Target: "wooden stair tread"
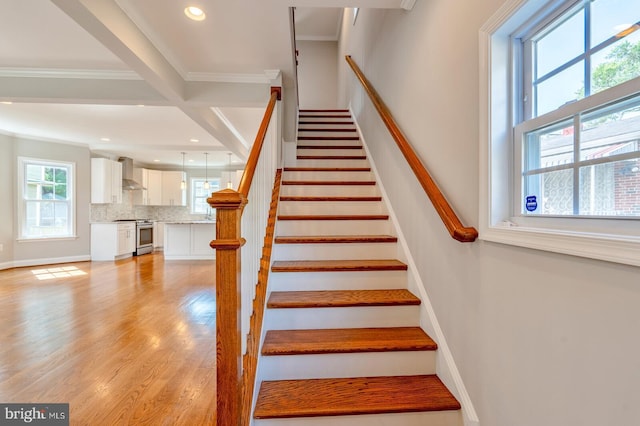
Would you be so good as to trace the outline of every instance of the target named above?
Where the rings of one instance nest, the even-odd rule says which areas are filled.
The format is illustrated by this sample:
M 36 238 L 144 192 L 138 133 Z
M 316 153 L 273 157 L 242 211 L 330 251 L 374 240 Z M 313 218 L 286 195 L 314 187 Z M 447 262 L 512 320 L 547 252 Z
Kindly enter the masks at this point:
M 303 125 L 352 125 L 355 123 L 352 121 L 318 121 L 312 120 L 314 121 L 308 121 L 302 120 L 298 122 L 298 124 Z M 342 118 L 348 118 L 346 116 Z
M 308 260 L 286 261 L 275 261 L 272 265 L 272 272 L 320 272 L 343 271 L 402 271 L 407 270 L 407 265 L 398 260 L 392 259 L 341 260 Z
M 277 220 L 388 220 L 390 216 L 386 215 L 279 215 Z
M 416 375 L 410 376 L 369 377 L 270 381 L 262 382 L 254 414 L 254 418 L 283 418 L 346 415 L 451 410 L 460 410 L 460 404 L 436 375 Z
M 298 171 L 327 172 L 370 172 L 372 168 L 368 167 L 286 167 L 282 170 L 286 172 L 291 171 Z
M 297 155 L 296 159 L 312 159 L 335 160 L 365 160 L 367 156 L 361 155 L 356 156 L 342 155 L 336 155 L 332 156 L 324 155 Z
M 337 186 L 343 185 L 346 186 L 372 186 L 376 185 L 376 181 L 329 181 L 311 180 L 306 181 L 282 181 L 282 185 L 301 185 L 299 186 L 308 185 L 314 185 Z
M 300 113 L 299 118 L 342 118 L 351 119 L 351 115 L 339 114 L 301 114 Z
M 383 290 L 329 290 L 307 291 L 276 291 L 272 292 L 267 303 L 267 307 L 273 309 L 306 308 L 343 307 L 368 306 L 412 306 L 421 304 L 420 299 L 406 289 L 385 289 Z
M 351 141 L 355 140 L 359 140 L 359 136 L 300 136 L 296 139 L 301 140 L 349 140 Z
M 302 149 L 304 150 L 309 149 L 332 150 L 332 149 L 345 150 L 356 150 L 364 148 L 362 145 L 298 145 L 296 149 Z
M 349 113 L 351 112 L 347 109 L 300 109 L 299 112 L 302 113 L 318 112 L 321 113 L 336 112 L 345 113 Z
M 380 201 L 383 199 L 379 196 L 281 196 L 279 201 L 316 201 L 320 202 L 327 201 L 339 202 L 358 201 Z
M 298 132 L 355 132 L 358 130 L 354 128 L 347 129 L 333 128 L 300 128 L 299 127 Z
M 280 236 L 275 238 L 274 242 L 277 244 L 315 244 L 338 243 L 393 243 L 397 242 L 397 237 L 389 235 L 328 235 L 324 236 Z
M 359 328 L 295 330 L 267 330 L 261 353 L 266 356 L 287 355 L 322 354 L 400 351 L 433 351 L 437 349 L 436 343 L 419 327 L 391 327 L 387 328 Z

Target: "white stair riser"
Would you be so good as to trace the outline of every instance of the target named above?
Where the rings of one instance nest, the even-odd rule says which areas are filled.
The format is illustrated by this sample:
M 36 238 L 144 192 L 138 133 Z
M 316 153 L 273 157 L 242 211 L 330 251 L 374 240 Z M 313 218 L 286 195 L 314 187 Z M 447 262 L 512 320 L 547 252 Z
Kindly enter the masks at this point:
M 373 234 L 378 235 L 389 234 L 391 230 L 391 225 L 388 220 L 288 220 L 277 223 L 277 235 L 286 236 L 313 235 L 356 235 L 360 234 L 365 235 Z M 285 211 L 279 214 L 343 214 L 339 211 L 330 211 L 323 209 L 310 210 L 307 212 L 299 209 L 293 212 Z M 363 214 L 367 213 L 363 209 Z M 349 211 L 344 214 L 349 214 Z
M 441 411 L 409 413 L 379 414 L 363 415 L 341 416 L 313 417 L 302 417 L 283 419 L 254 419 L 254 426 L 361 426 L 365 425 L 370 426 L 461 426 L 463 423 L 462 414 L 460 410 L 454 411 Z
M 265 329 L 270 330 L 343 328 L 374 327 L 407 327 L 419 325 L 419 306 L 369 306 L 365 307 L 309 308 L 268 309 L 265 318 Z
M 395 352 L 376 352 L 333 354 L 286 355 L 278 356 L 262 356 L 261 361 L 261 371 L 266 375 L 261 377 L 262 380 L 287 380 L 317 378 L 337 378 L 405 375 L 426 374 L 435 374 L 435 351 L 399 351 Z
M 308 273 L 284 272 L 270 272 L 269 277 L 269 287 L 271 291 L 302 291 L 325 290 L 362 290 L 371 289 L 375 290 L 386 289 L 400 289 L 407 288 L 407 271 L 361 271 L 359 272 L 312 272 Z
M 313 171 L 284 171 L 282 177 L 282 181 L 304 181 L 304 180 L 308 181 L 312 180 L 321 181 L 370 181 L 375 180 L 373 174 L 370 172 L 354 171 L 325 171 L 321 172 Z
M 325 260 L 348 259 L 392 259 L 398 257 L 398 247 L 396 243 L 315 243 L 311 244 L 274 244 L 272 254 L 272 260 Z
M 346 120 L 338 121 L 334 121 L 329 124 L 318 123 L 316 119 L 314 123 L 307 123 L 299 124 L 298 127 L 299 130 L 304 129 L 330 129 L 353 130 L 357 128 L 354 124 L 347 124 Z M 303 135 L 307 132 L 299 132 L 299 135 Z M 357 135 L 357 132 L 352 132 L 353 135 Z M 329 134 L 330 132 L 326 132 Z
M 343 149 L 339 148 L 323 149 L 317 149 L 296 149 L 297 156 L 331 156 L 335 157 L 342 156 L 364 156 L 365 154 L 364 149 Z
M 345 138 L 349 138 L 358 137 L 358 133 L 351 131 L 324 131 L 320 130 L 316 131 L 299 131 L 298 133 L 298 143 L 304 143 L 306 140 L 300 140 L 299 138 L 318 137 Z M 334 129 L 338 126 L 325 126 L 330 129 Z M 315 129 L 319 126 L 307 127 Z
M 376 185 L 282 185 L 280 191 L 280 196 L 380 196 L 378 188 Z
M 295 163 L 295 167 L 330 167 L 334 168 L 355 167 L 369 167 L 369 162 L 365 159 L 361 160 L 347 159 L 296 159 Z
M 311 121 L 320 121 L 343 122 L 348 122 L 353 120 L 350 114 L 345 112 L 346 113 L 325 113 L 306 112 L 300 114 L 301 116 L 298 120 L 302 122 Z M 336 117 L 325 117 L 328 115 Z
M 386 209 L 381 201 L 281 201 L 279 203 L 278 215 L 296 215 L 300 214 L 307 215 L 377 215 L 386 214 Z M 364 234 L 371 234 L 369 231 Z
M 347 146 L 362 145 L 359 140 L 327 140 L 315 139 L 313 140 L 304 140 L 298 141 L 297 145 L 304 146 L 329 146 L 336 147 Z

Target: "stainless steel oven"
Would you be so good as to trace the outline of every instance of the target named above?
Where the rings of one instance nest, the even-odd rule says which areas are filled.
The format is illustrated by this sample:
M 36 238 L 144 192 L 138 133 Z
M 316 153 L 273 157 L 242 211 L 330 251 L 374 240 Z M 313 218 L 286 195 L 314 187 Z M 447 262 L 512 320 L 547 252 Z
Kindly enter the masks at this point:
M 153 237 L 154 225 L 152 221 L 146 220 L 136 220 L 136 250 L 135 255 L 140 255 L 149 253 L 153 252 Z

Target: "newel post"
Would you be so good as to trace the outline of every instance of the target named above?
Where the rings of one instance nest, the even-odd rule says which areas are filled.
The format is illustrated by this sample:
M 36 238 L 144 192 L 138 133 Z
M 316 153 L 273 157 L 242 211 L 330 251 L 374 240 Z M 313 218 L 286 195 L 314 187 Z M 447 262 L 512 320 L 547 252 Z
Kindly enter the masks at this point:
M 246 241 L 241 237 L 241 221 L 242 211 L 247 202 L 246 196 L 234 190 L 226 189 L 214 193 L 207 200 L 210 206 L 216 209 L 216 239 L 209 244 L 216 251 L 216 380 L 217 384 L 216 391 L 216 426 L 238 426 L 240 417 L 241 378 L 242 374 L 241 343 L 241 248 Z

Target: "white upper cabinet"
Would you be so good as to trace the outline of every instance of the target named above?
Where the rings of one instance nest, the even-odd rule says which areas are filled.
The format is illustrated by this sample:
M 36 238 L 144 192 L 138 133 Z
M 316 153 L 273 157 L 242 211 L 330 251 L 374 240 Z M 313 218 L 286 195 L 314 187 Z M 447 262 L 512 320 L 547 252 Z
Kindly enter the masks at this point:
M 134 179 L 141 183 L 145 190 L 137 191 L 134 192 L 134 204 L 139 205 L 170 206 L 186 206 L 186 191 L 181 189 L 181 183 L 185 176 L 184 172 L 178 171 L 163 171 L 157 170 L 136 168 L 134 171 Z
M 105 204 L 122 203 L 122 164 L 118 162 L 103 158 L 91 158 L 91 203 L 100 204 Z

